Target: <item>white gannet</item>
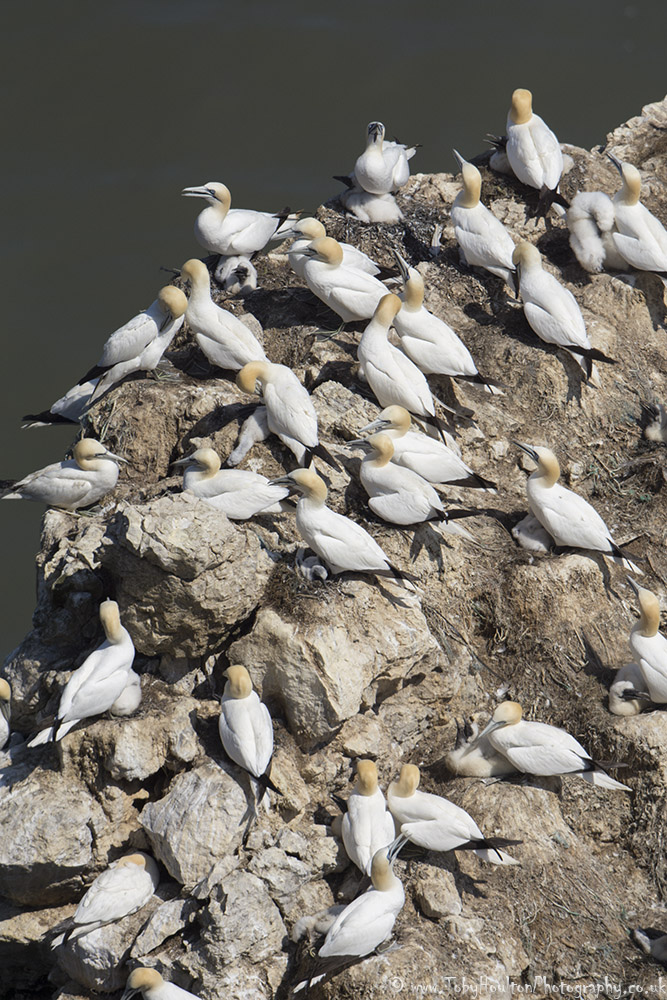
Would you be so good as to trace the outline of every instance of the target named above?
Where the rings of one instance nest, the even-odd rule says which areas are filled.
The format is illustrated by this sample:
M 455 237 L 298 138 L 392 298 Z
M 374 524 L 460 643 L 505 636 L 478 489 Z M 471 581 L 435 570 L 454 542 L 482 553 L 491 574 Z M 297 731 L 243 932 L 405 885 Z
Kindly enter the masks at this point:
M 249 257 L 241 255 L 220 258 L 214 272 L 214 280 L 231 294 L 243 297 L 257 289 L 258 279 L 257 271 Z
M 532 112 L 532 93 L 528 90 L 520 88 L 513 92 L 506 125 L 507 140 L 506 155 L 513 172 L 522 183 L 540 191 L 540 199 L 547 209 L 557 195 L 557 190 L 563 170 L 563 157 L 558 139 L 541 118 Z M 566 205 L 564 199 L 559 200 Z
M 530 446 L 513 442 L 537 464 L 537 468 L 529 477 L 526 484 L 526 491 L 531 512 L 554 540 L 557 546 L 585 549 L 602 552 L 632 571 L 642 573 L 634 564 L 625 558 L 619 547 L 613 540 L 610 532 L 602 518 L 588 501 L 559 483 L 560 467 L 557 458 L 551 450 L 542 446 Z
M 93 378 L 73 387 L 63 396 L 54 402 L 49 409 L 36 414 L 25 414 L 22 419 L 28 422 L 22 425 L 23 429 L 41 427 L 56 424 L 74 424 L 79 423 L 87 408 L 91 397 L 99 379 Z
M 643 437 L 647 440 L 657 443 L 667 443 L 667 408 L 661 403 L 656 401 L 648 403 L 642 402 L 640 422 L 643 428 Z
M 610 711 L 614 714 L 620 716 L 633 716 L 641 713 L 650 703 L 650 698 L 641 668 L 637 663 L 632 662 L 619 669 L 609 690 L 608 702 Z
M 227 466 L 232 467 L 238 465 L 252 448 L 254 444 L 267 439 L 270 434 L 268 423 L 267 410 L 265 406 L 258 406 L 244 421 L 241 426 L 237 443 L 227 460 Z
M 110 707 L 109 712 L 113 715 L 122 717 L 132 715 L 138 708 L 141 703 L 142 697 L 141 678 L 133 669 L 128 670 L 128 678 L 124 688 L 119 696 Z
M 527 322 L 538 337 L 547 343 L 554 344 L 567 350 L 584 370 L 589 380 L 595 382 L 593 359 L 612 363 L 616 363 L 599 351 L 593 348 L 588 337 L 583 317 L 575 298 L 553 275 L 543 269 L 540 251 L 532 243 L 522 242 L 517 245 L 513 255 L 513 260 L 517 268 L 517 284 Z
M 659 704 L 667 704 L 667 638 L 659 631 L 660 619 L 660 608 L 657 596 L 646 589 L 639 587 L 634 580 L 627 578 L 637 597 L 640 610 L 640 618 L 631 631 L 629 642 L 630 648 L 639 664 L 644 681 L 652 702 Z
M 347 801 L 347 809 L 342 819 L 341 828 L 343 842 L 349 858 L 364 873 L 370 875 L 373 857 L 381 849 L 389 846 L 395 839 L 395 828 L 393 818 L 387 810 L 386 800 L 378 784 L 377 764 L 370 760 L 358 760 L 356 765 L 357 777 L 355 786 Z
M 481 738 L 476 720 L 472 718 L 460 724 L 456 721 L 457 734 L 454 749 L 446 754 L 444 759 L 448 768 L 453 774 L 469 777 L 488 777 L 515 773 L 515 769 L 512 764 L 491 746 L 487 737 Z
M 378 303 L 388 290 L 377 278 L 354 267 L 344 266 L 344 251 L 337 241 L 329 237 L 320 237 L 310 242 L 301 252 L 307 258 L 303 267 L 303 277 L 310 290 L 322 301 L 338 314 L 345 323 L 371 318 Z
M 73 928 L 64 935 L 64 941 L 73 940 L 105 924 L 117 921 L 139 910 L 153 895 L 159 884 L 159 870 L 153 858 L 141 851 L 122 857 L 114 862 L 93 881 L 80 901 L 72 918 Z
M 391 782 L 387 790 L 388 805 L 401 834 L 394 843 L 394 849 L 398 850 L 408 841 L 432 851 L 449 851 L 459 849 L 470 849 L 482 860 L 497 864 L 518 864 L 500 848 L 514 842 L 501 838 L 486 838 L 473 818 L 463 809 L 443 797 L 418 790 L 420 771 L 416 765 L 404 764 L 401 769 L 399 780 Z
M 205 198 L 207 204 L 195 221 L 195 238 L 206 250 L 226 256 L 248 256 L 262 249 L 272 240 L 282 238 L 282 226 L 287 230 L 297 216 L 285 214 L 273 214 L 251 210 L 231 209 L 231 193 L 224 184 L 217 182 L 207 182 L 204 186 L 184 188 L 181 193 L 185 196 Z
M 371 122 L 367 127 L 367 142 L 365 151 L 356 160 L 353 173 L 355 182 L 364 190 L 375 195 L 381 195 L 397 191 L 408 181 L 410 174 L 409 160 L 415 154 L 417 147 L 408 147 L 403 144 L 385 140 L 385 126 L 380 122 Z
M 217 453 L 211 448 L 199 448 L 190 455 L 174 462 L 175 466 L 185 465 L 183 488 L 222 512 L 231 519 L 245 520 L 262 511 L 281 512 L 280 501 L 288 495 L 288 490 L 282 487 L 270 486 L 267 478 L 248 470 L 229 469 L 221 470 L 221 462 Z
M 621 175 L 623 183 L 621 190 L 616 193 L 613 200 L 617 232 L 613 233 L 612 238 L 617 250 L 626 262 L 637 269 L 655 272 L 667 272 L 667 232 L 662 224 L 640 201 L 641 179 L 640 174 L 636 167 L 629 163 L 621 163 L 616 157 L 607 154 Z
M 626 262 L 616 248 L 613 237 L 616 232 L 615 209 L 611 198 L 603 192 L 579 192 L 573 199 L 568 210 L 566 219 L 569 231 L 569 243 L 582 268 L 591 273 L 599 273 L 606 268 L 621 270 L 626 266 Z
M 144 967 L 140 967 L 132 971 L 127 980 L 125 989 L 120 1000 L 129 1000 L 140 992 L 145 1000 L 201 1000 L 196 995 L 172 983 L 165 981 L 156 969 Z
M 480 200 L 482 178 L 479 170 L 454 150 L 454 155 L 461 169 L 463 188 L 456 197 L 451 209 L 451 215 L 455 236 L 467 264 L 483 268 L 506 282 L 511 289 L 515 290 L 514 274 L 515 268 L 512 259 L 515 244 L 513 239 L 505 227 Z
M 393 854 L 385 848 L 377 852 L 372 861 L 371 872 L 372 886 L 346 906 L 338 915 L 327 933 L 324 943 L 318 951 L 318 958 L 308 971 L 306 978 L 298 982 L 293 988 L 294 993 L 313 985 L 326 976 L 368 955 L 387 939 L 392 931 L 397 917 L 405 902 L 404 890 L 401 882 L 393 872 Z
M 307 217 L 296 222 L 287 236 L 295 235 L 297 237 L 288 250 L 287 255 L 291 268 L 299 277 L 304 278 L 305 264 L 309 258 L 303 252 L 313 240 L 327 236 L 324 225 L 318 220 L 312 217 Z M 380 268 L 362 251 L 348 243 L 338 242 L 343 252 L 343 266 L 355 268 L 371 275 L 376 275 L 380 274 Z
M 394 319 L 393 326 L 400 340 L 401 348 L 424 374 L 442 374 L 481 384 L 490 392 L 500 392 L 481 376 L 468 349 L 451 327 L 424 307 L 424 280 L 420 273 L 395 252 L 404 285 L 404 289 L 400 296 L 402 307 Z
M 291 491 L 301 494 L 297 503 L 296 524 L 299 533 L 310 548 L 325 561 L 332 575 L 348 571 L 373 573 L 377 575 L 401 579 L 405 575 L 394 567 L 382 549 L 362 526 L 326 506 L 327 488 L 324 482 L 313 469 L 298 469 L 272 482 L 289 486 Z
M 348 213 L 365 223 L 394 225 L 403 219 L 403 214 L 392 194 L 373 195 L 356 186 L 356 184 L 339 194 L 339 200 Z
M 225 672 L 227 679 L 221 701 L 221 713 L 219 719 L 219 732 L 221 741 L 227 755 L 237 764 L 257 779 L 264 778 L 269 770 L 274 743 L 272 720 L 268 709 L 253 689 L 251 678 L 246 668 L 240 665 L 232 665 Z
M 517 772 L 539 776 L 550 776 L 568 774 L 578 775 L 593 785 L 605 788 L 632 791 L 629 787 L 611 778 L 590 756 L 577 740 L 561 728 L 542 723 L 522 720 L 522 709 L 519 703 L 506 701 L 497 707 L 490 722 L 480 735 L 479 739 L 487 737 L 491 745 L 508 759 Z
M 5 746 L 9 739 L 10 733 L 11 709 L 11 689 L 9 684 L 4 678 L 0 678 L 0 750 Z
M 377 419 L 361 429 L 360 434 L 372 431 L 381 431 L 391 438 L 394 449 L 392 462 L 411 470 L 430 483 L 443 484 L 494 491 L 497 484 L 476 474 L 460 457 L 459 453 L 452 450 L 451 446 L 422 433 L 411 430 L 411 418 L 409 413 L 403 406 L 393 405 L 384 408 Z
M 118 463 L 127 461 L 108 451 L 104 445 L 92 438 L 85 438 L 75 443 L 72 459 L 53 464 L 35 472 L 16 482 L 1 495 L 0 499 L 26 499 L 69 510 L 92 505 L 103 497 L 116 486 L 119 473 Z
M 318 440 L 317 414 L 309 394 L 292 370 L 284 365 L 258 360 L 247 364 L 239 371 L 236 381 L 242 392 L 254 394 L 259 383 L 261 396 L 266 409 L 269 430 L 277 435 L 293 453 L 300 464 L 309 465 L 313 455 L 317 455 L 333 467 L 339 468 L 338 464 Z
M 37 734 L 27 745 L 31 747 L 62 739 L 70 729 L 80 721 L 103 713 L 110 709 L 125 689 L 135 653 L 135 649 L 129 633 L 121 624 L 118 605 L 115 601 L 106 600 L 100 604 L 99 615 L 106 637 L 104 642 L 88 656 L 82 665 L 74 671 L 63 689 L 53 725 Z
M 168 285 L 161 289 L 156 299 L 147 310 L 140 313 L 110 335 L 105 344 L 99 362 L 81 380 L 80 384 L 94 378 L 99 379 L 88 401 L 89 406 L 119 381 L 135 371 L 151 371 L 155 369 L 176 334 L 183 324 L 188 301 L 183 292 L 174 286 Z
M 198 259 L 189 259 L 181 269 L 182 277 L 190 281 L 191 291 L 185 315 L 186 321 L 202 351 L 213 364 L 224 369 L 238 371 L 247 363 L 258 360 L 267 360 L 263 348 L 247 326 L 231 313 L 213 302 L 210 292 L 210 277 L 206 265 Z

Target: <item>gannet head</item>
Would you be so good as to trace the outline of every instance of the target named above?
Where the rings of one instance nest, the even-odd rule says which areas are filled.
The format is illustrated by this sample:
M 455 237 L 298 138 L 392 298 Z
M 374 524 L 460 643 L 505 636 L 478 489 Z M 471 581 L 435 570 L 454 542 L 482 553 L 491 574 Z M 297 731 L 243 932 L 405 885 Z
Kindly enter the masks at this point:
M 221 465 L 221 461 L 218 455 L 212 448 L 204 447 L 196 450 L 190 455 L 171 463 L 175 466 L 183 465 L 188 466 L 196 465 L 201 474 L 201 479 L 204 480 L 212 478 L 220 471 Z
M 509 117 L 512 122 L 517 125 L 527 123 L 532 116 L 532 93 L 526 89 L 519 88 L 513 91 Z
M 0 678 L 0 702 L 9 703 L 11 699 L 11 689 L 9 684 L 4 678 Z
M 390 848 L 385 847 L 377 851 L 373 858 L 371 866 L 371 880 L 374 889 L 381 891 L 387 891 L 394 887 L 398 880 L 393 872 L 393 864 L 395 853 L 390 858 Z
M 250 676 L 246 668 L 241 665 L 232 665 L 223 672 L 227 678 L 224 693 L 234 699 L 245 699 L 253 692 L 253 686 Z
M 627 162 L 622 162 L 613 155 L 607 152 L 608 157 L 618 170 L 623 182 L 623 187 L 616 195 L 614 200 L 618 200 L 624 204 L 630 206 L 637 204 L 639 202 L 641 189 L 641 176 L 638 169 L 633 165 Z
M 174 319 L 184 315 L 187 309 L 188 301 L 182 290 L 172 285 L 169 285 L 162 288 L 159 292 L 157 298 L 163 311 L 170 314 Z
M 389 292 L 380 299 L 373 315 L 373 321 L 377 322 L 382 326 L 388 329 L 401 308 L 402 304 L 399 297 Z
M 390 462 L 394 454 L 394 447 L 391 439 L 386 433 L 377 433 L 368 438 L 367 442 L 377 454 L 372 460 L 377 467 L 384 467 Z
M 402 797 L 411 797 L 418 788 L 420 780 L 420 772 L 418 766 L 411 764 L 404 764 L 401 769 L 399 780 L 392 783 L 392 788 L 393 794 Z
M 537 463 L 538 468 L 532 473 L 531 478 L 540 478 L 548 488 L 552 486 L 558 481 L 560 475 L 560 467 L 557 459 L 555 455 L 549 448 L 542 446 L 531 446 L 515 441 L 513 442 L 530 457 L 533 461 Z
M 525 270 L 542 267 L 542 259 L 539 250 L 531 243 L 524 241 L 517 244 L 512 255 L 512 262 L 517 268 Z
M 282 477 L 272 480 L 269 485 L 281 485 L 289 487 L 291 492 L 297 492 L 303 495 L 306 499 L 314 501 L 319 504 L 325 504 L 327 497 L 327 489 L 326 485 L 313 468 L 299 468 Z
M 399 430 L 402 435 L 409 431 L 411 424 L 411 417 L 409 412 L 400 405 L 394 404 L 383 409 L 380 414 L 380 417 L 365 427 L 361 429 L 360 433 L 378 430 Z
M 367 146 L 379 144 L 382 149 L 382 146 L 385 135 L 385 126 L 380 122 L 370 122 L 367 127 Z
M 339 243 L 331 237 L 321 236 L 313 240 L 302 252 L 305 256 L 313 258 L 333 266 L 338 266 L 342 264 L 343 260 L 343 250 Z
M 127 460 L 110 452 L 106 447 L 96 440 L 92 438 L 83 438 L 73 447 L 73 457 L 79 467 L 84 471 L 98 471 L 100 467 L 99 462 L 105 460 L 109 460 L 114 462 L 127 464 Z
M 201 259 L 192 258 L 185 262 L 181 269 L 181 275 L 183 279 L 189 280 L 194 287 L 198 287 L 210 288 L 210 275 L 208 269 Z
M 460 193 L 457 199 L 459 205 L 465 208 L 473 208 L 479 203 L 480 199 L 482 179 L 481 174 L 477 167 L 467 161 L 454 149 L 454 155 L 460 166 L 464 188 Z
M 357 773 L 356 789 L 361 795 L 368 796 L 374 795 L 378 787 L 378 776 L 376 764 L 370 760 L 365 759 L 357 761 L 356 767 Z
M 632 578 L 628 577 L 627 580 L 637 597 L 640 610 L 640 620 L 635 626 L 633 630 L 646 637 L 650 637 L 654 636 L 658 633 L 660 622 L 660 606 L 657 596 L 650 591 L 639 586 Z
M 259 382 L 260 386 L 268 379 L 269 373 L 269 363 L 261 361 L 252 361 L 245 365 L 238 373 L 236 377 L 236 385 L 244 392 L 251 395 L 257 392 L 257 383 Z
M 99 610 L 99 615 L 106 637 L 109 642 L 119 642 L 122 637 L 124 631 L 121 625 L 118 603 L 112 600 L 108 599 L 101 603 Z
M 141 967 L 132 971 L 127 980 L 125 990 L 120 1000 L 128 1000 L 138 993 L 143 992 L 149 989 L 155 989 L 161 986 L 164 982 L 163 978 L 157 970 L 145 967 Z
M 290 232 L 294 234 L 299 234 L 310 239 L 311 241 L 320 238 L 326 237 L 326 231 L 324 226 L 318 219 L 311 217 L 307 217 L 296 222 Z
M 404 259 L 398 251 L 394 249 L 393 253 L 398 265 L 402 280 L 404 285 L 404 289 L 401 298 L 407 308 L 416 310 L 420 309 L 423 303 L 424 295 L 424 282 L 422 277 L 417 269 L 410 266 Z
M 507 701 L 500 704 L 496 709 L 491 720 L 471 746 L 475 746 L 483 737 L 500 728 L 519 723 L 522 717 L 522 709 L 520 704 L 515 702 Z
M 184 196 L 201 197 L 207 200 L 210 205 L 215 206 L 222 206 L 226 215 L 231 205 L 231 195 L 229 189 L 223 184 L 219 182 L 208 182 L 204 185 L 199 187 L 191 187 L 183 189 L 181 193 Z
M 117 867 L 128 867 L 132 865 L 145 869 L 146 867 L 146 857 L 140 853 L 135 853 L 130 855 L 124 856 L 119 859 L 116 864 Z

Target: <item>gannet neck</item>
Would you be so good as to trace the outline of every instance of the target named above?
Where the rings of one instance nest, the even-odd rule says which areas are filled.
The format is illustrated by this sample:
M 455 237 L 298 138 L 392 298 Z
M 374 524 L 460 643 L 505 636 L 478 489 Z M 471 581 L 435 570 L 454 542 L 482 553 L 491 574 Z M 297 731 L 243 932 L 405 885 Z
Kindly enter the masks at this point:
M 11 691 L 9 683 L 4 679 L 0 677 L 0 701 L 7 702 L 11 701 Z
M 493 715 L 492 720 L 494 724 L 503 726 L 510 725 L 514 725 L 520 722 L 522 717 L 522 708 L 520 704 L 515 702 L 507 701 L 500 704 L 496 709 Z
M 461 166 L 462 178 L 464 186 L 458 197 L 458 204 L 464 208 L 474 208 L 479 204 L 480 200 L 482 180 L 480 171 L 472 164 L 464 160 Z
M 221 460 L 217 453 L 211 448 L 199 448 L 189 458 L 196 462 L 201 468 L 198 472 L 198 478 L 202 481 L 214 478 L 220 470 L 221 466 Z
M 363 796 L 370 796 L 374 795 L 378 788 L 378 776 L 376 764 L 370 760 L 359 760 L 357 763 L 357 770 L 356 791 Z
M 419 769 L 416 765 L 408 764 L 404 764 L 401 769 L 399 780 L 392 783 L 391 787 L 393 795 L 403 798 L 407 798 L 413 796 L 418 787 L 420 780 L 420 773 Z
M 126 867 L 132 865 L 140 867 L 145 869 L 146 865 L 146 860 L 144 855 L 137 853 L 121 857 L 117 863 L 117 867 Z
M 397 314 L 400 310 L 402 306 L 400 298 L 391 292 L 380 299 L 373 316 L 373 320 L 383 327 L 388 330 Z
M 73 457 L 80 469 L 84 471 L 98 471 L 104 467 L 102 463 L 107 459 L 105 457 L 114 458 L 102 444 L 93 438 L 85 438 L 77 442 L 73 449 Z
M 143 990 L 154 989 L 162 985 L 164 982 L 163 978 L 157 970 L 144 967 L 140 967 L 132 971 L 126 982 L 126 995 L 133 995 L 127 991 L 139 992 Z
M 228 212 L 231 206 L 231 194 L 227 186 L 220 182 L 207 182 L 204 186 L 212 192 L 212 196 L 211 200 L 212 206 L 220 212 L 224 218 Z
M 424 282 L 422 276 L 416 269 L 411 267 L 409 270 L 409 277 L 404 286 L 404 290 L 401 297 L 406 309 L 410 311 L 417 311 L 421 309 L 423 305 L 424 295 Z
M 549 488 L 555 485 L 560 476 L 560 467 L 557 459 L 554 453 L 549 449 L 545 447 L 535 447 L 535 451 L 538 457 L 538 468 L 531 475 L 530 479 L 539 479 L 544 486 Z
M 520 267 L 524 272 L 533 269 L 542 268 L 542 259 L 539 251 L 533 244 L 524 241 L 517 244 L 512 255 L 512 261 L 514 265 Z
M 619 193 L 621 202 L 628 206 L 634 206 L 639 202 L 641 189 L 641 177 L 638 169 L 633 165 L 629 163 L 622 163 L 622 171 L 623 187 Z
M 289 473 L 289 477 L 295 484 L 306 500 L 317 506 L 323 506 L 326 502 L 328 491 L 325 483 L 312 468 L 308 469 L 297 469 Z
M 393 874 L 392 863 L 387 860 L 387 848 L 382 848 L 373 856 L 371 871 L 371 880 L 374 889 L 384 892 L 390 891 L 400 885 L 400 880 Z
M 326 231 L 324 225 L 318 220 L 312 217 L 308 217 L 299 221 L 295 224 L 294 229 L 312 241 L 321 238 L 326 237 Z
M 510 119 L 514 124 L 518 125 L 527 123 L 532 118 L 532 94 L 529 90 L 519 88 L 513 92 L 509 115 Z
M 255 394 L 256 388 L 256 384 L 258 381 L 262 384 L 269 379 L 269 374 L 270 370 L 269 363 L 261 361 L 251 361 L 242 368 L 238 373 L 236 379 L 236 383 L 241 390 L 249 394 Z
M 118 643 L 124 638 L 124 630 L 121 624 L 118 605 L 115 601 L 109 599 L 101 603 L 99 610 L 99 617 L 105 632 L 106 638 L 109 642 Z
M 194 258 L 185 262 L 181 269 L 181 276 L 191 282 L 192 289 L 194 293 L 203 293 L 210 297 L 210 277 L 209 272 L 205 264 L 199 259 Z
M 367 138 L 366 149 L 376 148 L 381 152 L 383 149 L 383 143 L 385 135 L 385 128 L 382 122 L 370 122 L 367 127 Z
M 339 243 L 332 238 L 324 236 L 316 238 L 310 243 L 309 247 L 321 261 L 332 266 L 340 266 L 343 261 L 343 250 Z
M 157 297 L 163 312 L 168 313 L 175 319 L 185 314 L 188 304 L 187 298 L 181 290 L 169 284 L 161 289 Z
M 637 594 L 641 615 L 639 622 L 635 626 L 633 630 L 646 637 L 650 637 L 654 636 L 658 633 L 660 622 L 660 608 L 657 596 L 651 592 L 643 588 L 637 588 Z
M 386 433 L 378 433 L 368 438 L 367 441 L 377 454 L 371 461 L 374 466 L 380 468 L 384 467 L 389 464 L 394 454 L 394 447 L 391 438 Z
M 399 432 L 399 436 L 402 436 L 410 430 L 411 424 L 411 417 L 409 412 L 402 406 L 396 404 L 386 407 L 380 414 L 381 419 L 386 420 L 391 422 L 391 430 Z
M 224 672 L 228 679 L 225 686 L 225 694 L 234 699 L 244 699 L 250 696 L 253 690 L 252 682 L 249 674 L 246 668 L 241 665 L 232 665 Z

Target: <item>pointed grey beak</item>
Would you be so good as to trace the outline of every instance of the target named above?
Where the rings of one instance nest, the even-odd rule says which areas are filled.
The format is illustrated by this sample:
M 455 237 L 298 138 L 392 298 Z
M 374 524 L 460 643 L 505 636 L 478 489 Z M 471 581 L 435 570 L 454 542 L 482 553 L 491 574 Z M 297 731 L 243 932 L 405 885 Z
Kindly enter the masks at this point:
M 354 447 L 371 448 L 371 447 L 367 439 L 355 439 L 347 442 L 348 447 Z
M 621 176 L 623 175 L 623 165 L 621 161 L 615 156 L 607 151 L 607 156 L 614 165 L 618 171 Z
M 637 597 L 639 596 L 639 592 L 641 588 L 639 586 L 629 575 L 626 579 L 631 588 Z
M 390 864 L 394 864 L 393 863 L 403 846 L 408 842 L 409 838 L 401 833 L 392 843 L 387 849 L 387 859 Z
M 454 148 L 453 153 L 455 158 L 458 164 L 460 169 L 462 169 L 466 162 L 459 152 Z
M 518 441 L 512 439 L 512 443 L 523 451 L 535 462 L 539 464 L 539 457 L 537 453 L 533 448 Z
M 404 259 L 397 250 L 393 249 L 393 254 L 397 262 L 403 283 L 409 280 L 410 276 L 409 270 L 410 270 L 408 263 Z
M 122 995 L 121 1000 L 130 1000 L 130 998 L 135 996 L 141 991 L 138 989 L 133 989 L 128 986 Z
M 391 426 L 391 421 L 381 418 L 379 418 L 359 430 L 359 433 L 363 434 L 372 431 L 385 429 Z
M 184 466 L 193 461 L 192 456 L 186 456 L 182 458 L 171 463 L 173 467 L 174 466 Z
M 268 485 L 273 486 L 279 485 L 284 486 L 290 486 L 296 489 L 297 487 L 294 481 L 289 474 L 269 481 Z
M 114 454 L 109 451 L 104 452 L 106 453 L 100 453 L 94 457 L 99 458 L 110 459 L 119 463 L 125 464 L 129 464 L 128 460 Z
M 0 702 L 0 714 L 4 717 L 6 722 L 9 723 L 10 719 L 11 709 L 10 702 Z
M 201 186 L 203 187 L 190 187 L 186 188 L 181 191 L 182 196 L 200 197 L 207 198 L 215 198 L 215 192 L 212 192 L 209 188 Z
M 313 258 L 317 256 L 317 252 L 308 246 L 301 251 L 302 255 L 308 257 Z
M 476 747 L 483 738 L 492 732 L 506 725 L 506 723 L 502 721 L 495 722 L 491 720 L 484 729 L 471 743 L 469 749 Z

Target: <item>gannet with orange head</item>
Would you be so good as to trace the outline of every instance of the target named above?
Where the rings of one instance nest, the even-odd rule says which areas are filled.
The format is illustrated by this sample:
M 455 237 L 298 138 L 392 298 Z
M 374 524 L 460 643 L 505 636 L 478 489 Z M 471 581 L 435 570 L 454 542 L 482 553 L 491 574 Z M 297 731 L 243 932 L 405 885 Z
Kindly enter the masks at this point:
M 619 547 L 613 540 L 610 531 L 601 517 L 588 501 L 559 483 L 560 467 L 557 458 L 551 450 L 543 446 L 531 446 L 513 442 L 536 463 L 537 467 L 527 480 L 526 489 L 530 510 L 558 546 L 599 551 L 618 562 L 633 572 L 642 572 L 624 556 Z
M 80 721 L 103 713 L 110 709 L 126 687 L 135 653 L 135 649 L 129 633 L 121 624 L 118 605 L 115 601 L 106 600 L 100 604 L 99 615 L 106 637 L 104 642 L 88 656 L 82 665 L 73 673 L 63 689 L 55 721 L 52 726 L 38 733 L 27 745 L 32 747 L 59 740 Z
M 513 254 L 515 244 L 513 239 L 505 227 L 480 200 L 482 178 L 479 170 L 454 150 L 454 155 L 461 169 L 463 188 L 457 195 L 451 209 L 451 215 L 455 236 L 467 265 L 481 267 L 505 281 L 513 291 L 515 290 Z
M 73 927 L 64 935 L 64 941 L 73 940 L 105 924 L 117 921 L 137 911 L 149 901 L 159 884 L 159 873 L 157 865 L 153 858 L 142 851 L 121 857 L 114 862 L 93 881 L 80 901 L 72 918 Z
M 556 136 L 540 117 L 532 112 L 532 94 L 528 89 L 518 88 L 513 93 L 506 125 L 507 142 L 506 147 L 507 159 L 516 177 L 524 184 L 540 191 L 541 199 L 546 202 L 545 209 L 557 196 L 557 192 L 563 169 L 563 158 L 559 142 Z M 568 204 L 562 198 L 560 203 Z
M 375 762 L 365 759 L 357 761 L 356 769 L 357 773 L 355 786 L 347 801 L 347 809 L 342 819 L 341 830 L 344 845 L 349 858 L 364 873 L 370 875 L 373 856 L 382 848 L 387 847 L 394 841 L 395 833 L 394 821 L 387 809 L 386 801 L 378 783 L 378 774 Z
M 374 276 L 356 268 L 345 265 L 343 249 L 337 241 L 329 237 L 320 237 L 313 240 L 301 251 L 306 260 L 303 266 L 303 277 L 310 290 L 345 322 L 351 322 L 370 318 L 382 296 L 386 294 L 386 287 Z
M 267 478 L 249 470 L 227 469 L 222 470 L 220 458 L 212 448 L 198 448 L 192 454 L 174 462 L 175 466 L 185 466 L 183 488 L 222 512 L 231 519 L 245 520 L 260 512 L 279 513 L 282 509 L 279 502 L 289 494 L 285 488 L 270 486 Z
M 246 668 L 241 665 L 232 665 L 224 672 L 227 678 L 221 702 L 221 712 L 219 720 L 219 734 L 226 753 L 237 764 L 257 779 L 263 778 L 269 769 L 274 743 L 273 727 L 269 710 L 254 690 L 250 676 Z
M 196 995 L 172 983 L 165 981 L 161 975 L 156 969 L 143 967 L 132 970 L 127 980 L 126 987 L 120 1000 L 128 1000 L 140 993 L 145 1000 L 201 1000 Z
M 418 790 L 420 771 L 416 765 L 404 764 L 401 769 L 399 780 L 391 782 L 387 790 L 387 801 L 400 833 L 391 849 L 398 850 L 408 841 L 432 851 L 471 850 L 482 860 L 496 864 L 518 864 L 500 848 L 518 842 L 500 838 L 486 838 L 473 818 L 464 810 L 445 798 Z
M 231 192 L 222 182 L 207 182 L 204 186 L 184 188 L 181 192 L 183 196 L 203 198 L 207 204 L 195 221 L 195 238 L 208 251 L 226 256 L 249 255 L 263 249 L 270 241 L 282 238 L 282 228 L 288 229 L 297 215 L 277 214 L 241 209 L 231 209 Z
M 380 122 L 370 122 L 367 127 L 367 139 L 365 151 L 356 159 L 353 175 L 356 182 L 363 190 L 375 195 L 381 195 L 397 191 L 408 181 L 410 174 L 409 161 L 416 152 L 417 146 L 409 147 L 403 144 L 391 141 L 385 141 L 385 126 Z
M 512 764 L 517 772 L 539 776 L 548 776 L 568 774 L 578 775 L 593 785 L 610 789 L 632 791 L 629 787 L 611 778 L 590 756 L 580 743 L 563 729 L 543 723 L 523 720 L 521 704 L 508 701 L 500 704 L 494 712 L 492 719 L 480 735 L 479 739 L 487 737 L 490 744 Z
M 237 375 L 237 384 L 244 393 L 253 394 L 259 389 L 266 411 L 269 430 L 277 435 L 293 453 L 300 464 L 310 464 L 313 455 L 317 455 L 335 468 L 339 468 L 338 464 L 318 440 L 317 414 L 309 394 L 292 370 L 286 366 L 265 361 L 252 361 L 244 366 Z
M 657 596 L 650 591 L 640 587 L 631 578 L 627 579 L 637 597 L 640 610 L 640 618 L 631 631 L 629 642 L 630 648 L 638 663 L 652 702 L 659 704 L 667 704 L 667 638 L 659 631 L 660 621 L 660 606 Z
M 9 684 L 4 678 L 0 678 L 0 750 L 5 746 L 9 739 L 10 734 L 11 710 L 11 689 Z
M 52 464 L 17 481 L 0 495 L 0 499 L 24 499 L 44 503 L 50 506 L 71 510 L 89 506 L 101 499 L 116 486 L 119 474 L 119 463 L 126 463 L 125 459 L 109 451 L 103 444 L 92 438 L 84 438 L 75 444 L 72 459 Z
M 300 277 L 304 278 L 305 265 L 310 258 L 303 252 L 313 240 L 326 237 L 326 229 L 320 221 L 312 217 L 307 217 L 296 222 L 286 236 L 294 235 L 297 237 L 290 247 L 287 253 L 288 259 L 293 271 Z M 380 274 L 380 269 L 364 252 L 349 244 L 342 242 L 338 243 L 343 251 L 343 266 L 357 269 L 371 275 L 376 275 Z
M 667 231 L 659 220 L 640 202 L 641 184 L 641 176 L 637 168 L 629 163 L 619 161 L 615 156 L 607 154 L 619 172 L 623 182 L 622 187 L 614 196 L 613 201 L 617 232 L 613 233 L 612 238 L 617 250 L 625 261 L 637 269 L 660 273 L 664 276 L 667 271 Z

